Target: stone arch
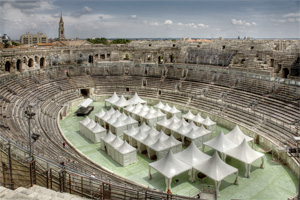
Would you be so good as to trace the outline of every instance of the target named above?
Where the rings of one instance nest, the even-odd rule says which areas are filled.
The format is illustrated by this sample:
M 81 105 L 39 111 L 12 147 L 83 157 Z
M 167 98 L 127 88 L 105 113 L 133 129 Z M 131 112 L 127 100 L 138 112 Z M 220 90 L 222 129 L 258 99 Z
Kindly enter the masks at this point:
M 10 72 L 11 64 L 9 61 L 6 61 L 5 66 L 5 71 Z
M 18 59 L 16 64 L 16 68 L 19 73 L 22 69 L 22 63 L 21 59 Z
M 282 68 L 282 78 L 288 78 L 289 73 L 289 69 L 288 68 L 284 68 L 283 70 Z
M 45 58 L 43 57 L 41 57 L 39 62 L 40 64 L 40 68 L 44 68 L 45 66 Z
M 34 61 L 31 57 L 28 62 L 28 65 L 30 68 L 34 66 Z
M 89 63 L 93 63 L 94 61 L 93 55 L 89 55 L 88 61 Z

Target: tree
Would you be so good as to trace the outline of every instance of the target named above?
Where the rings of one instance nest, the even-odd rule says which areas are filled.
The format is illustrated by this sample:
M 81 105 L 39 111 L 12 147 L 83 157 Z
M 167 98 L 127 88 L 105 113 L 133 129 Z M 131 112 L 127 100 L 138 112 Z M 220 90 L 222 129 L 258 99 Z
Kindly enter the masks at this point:
M 94 38 L 96 39 L 87 38 L 86 40 L 92 43 L 93 44 L 101 44 L 108 45 L 108 40 L 107 39 L 102 37 L 103 38 Z
M 111 44 L 126 44 L 131 42 L 131 40 L 127 39 L 116 39 L 112 41 L 111 40 Z

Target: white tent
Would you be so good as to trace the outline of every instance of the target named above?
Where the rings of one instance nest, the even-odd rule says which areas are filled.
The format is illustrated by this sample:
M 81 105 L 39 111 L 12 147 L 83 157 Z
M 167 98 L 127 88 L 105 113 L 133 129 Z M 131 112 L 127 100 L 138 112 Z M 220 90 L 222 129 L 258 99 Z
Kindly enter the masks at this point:
M 175 137 L 173 138 L 180 139 L 181 139 L 183 135 L 184 135 L 189 131 L 187 127 L 183 124 L 182 123 L 180 127 L 176 129 L 171 131 L 173 136 Z
M 203 153 L 204 151 L 204 147 L 207 146 L 208 146 L 220 152 L 221 154 L 222 160 L 225 160 L 225 155 L 224 153 L 229 150 L 237 146 L 236 144 L 227 139 L 224 135 L 223 131 L 221 130 L 219 134 L 214 138 L 204 143 L 203 148 Z
M 102 118 L 106 113 L 102 108 L 98 113 L 95 114 L 95 121 L 99 123 L 102 123 L 100 122 Z
M 178 119 L 176 115 L 173 115 L 169 120 L 170 123 L 175 122 L 177 123 L 181 121 L 179 118 Z
M 166 111 L 170 114 L 168 116 L 172 117 L 170 116 L 175 115 L 177 116 L 175 117 L 181 118 L 181 116 L 182 112 L 179 110 L 173 105 L 173 106 L 170 110 Z
M 194 143 L 195 142 L 191 142 L 189 146 L 183 151 L 176 154 L 175 153 L 175 157 L 184 162 L 188 164 L 193 167 L 197 165 L 198 164 L 207 161 L 211 156 L 208 155 L 199 150 L 197 147 Z M 192 168 L 191 172 L 190 181 L 193 182 L 194 182 L 195 179 L 194 176 L 193 168 Z
M 198 125 L 202 124 L 204 121 L 204 120 L 201 116 L 199 112 L 192 120 L 193 121 Z
M 112 106 L 109 111 L 106 112 L 110 115 L 111 115 L 115 113 L 116 111 Z
M 166 142 L 167 141 L 162 138 L 159 139 L 153 144 L 147 147 L 148 158 L 149 157 L 151 159 L 153 155 L 156 155 L 157 159 L 161 159 L 162 157 L 166 155 L 170 148 L 167 144 Z
M 148 147 L 155 143 L 158 139 L 154 136 L 152 136 L 148 134 L 145 138 L 138 142 L 138 151 L 141 153 L 146 150 L 147 150 L 147 146 Z
M 106 144 L 107 144 L 114 140 L 116 137 L 115 135 L 110 132 L 112 131 L 109 131 L 108 134 L 107 134 L 103 137 L 101 139 L 101 149 L 105 151 L 107 151 L 107 147 Z
M 195 130 L 199 128 L 199 126 L 195 125 L 195 123 L 194 122 L 190 122 L 187 126 L 185 126 L 187 130 L 188 128 L 189 132 L 191 129 L 195 129 Z
M 127 124 L 124 122 L 119 118 L 113 123 L 110 123 L 110 130 L 115 134 L 118 136 L 123 135 L 123 131 L 127 130 Z
M 184 162 L 176 158 L 173 154 L 171 150 L 169 150 L 169 152 L 161 159 L 149 164 L 149 179 L 153 178 L 152 177 L 151 172 L 151 168 L 154 168 L 164 176 L 165 176 L 166 187 L 166 191 L 170 191 L 171 193 L 171 186 L 172 178 L 175 176 L 187 171 L 191 169 L 192 167 Z
M 130 143 L 131 141 L 130 145 L 134 146 L 138 146 L 138 142 L 139 142 L 145 138 L 147 137 L 147 136 L 146 132 L 141 130 L 140 128 L 139 131 L 139 132 L 131 136 L 131 140 Z
M 146 101 L 140 98 L 136 92 L 135 92 L 134 96 L 132 98 L 128 100 L 129 104 L 135 105 L 141 103 L 141 104 L 146 103 Z
M 135 120 L 130 116 L 129 115 L 125 121 L 124 119 L 124 123 L 127 125 L 127 129 L 129 129 L 129 127 L 134 126 L 134 127 L 138 127 L 138 121 Z
M 117 136 L 116 135 L 115 139 L 108 143 L 106 143 L 107 151 L 108 155 L 110 156 L 114 159 L 115 159 L 114 155 L 116 154 L 114 153 L 116 148 L 120 147 L 124 142 L 124 141 Z
M 124 107 L 124 111 L 127 115 L 131 115 L 130 114 L 135 107 L 134 105 L 130 104 L 130 105 L 125 108 Z
M 212 139 L 212 131 L 208 130 L 202 125 L 196 130 L 199 132 L 203 135 L 204 135 L 203 138 L 203 142 L 204 142 L 208 141 Z
M 172 152 L 177 153 L 182 151 L 182 142 L 179 141 L 174 138 L 172 134 L 166 141 L 165 139 L 165 143 L 171 148 Z
M 235 168 L 227 164 L 223 161 L 219 157 L 217 152 L 215 152 L 213 156 L 211 158 L 204 162 L 200 163 L 195 166 L 194 165 L 194 169 L 204 174 L 215 181 L 216 189 L 216 193 L 218 197 L 219 195 L 219 191 L 221 183 L 222 180 L 228 176 L 233 174 L 235 173 L 236 175 L 235 184 L 238 184 L 238 169 Z
M 155 114 L 157 118 L 157 121 L 159 121 L 165 118 L 166 116 L 166 114 L 162 113 L 160 109 L 159 108 Z
M 113 104 L 119 100 L 120 99 L 116 93 L 115 91 L 113 95 L 113 96 L 107 99 L 105 99 L 105 103 L 108 102 L 111 104 Z
M 247 142 L 248 142 L 252 141 L 252 145 L 253 147 L 254 139 L 244 134 L 240 129 L 238 125 L 236 125 L 234 129 L 224 136 L 228 139 L 238 145 L 242 143 L 245 138 Z
M 207 116 L 201 124 L 203 124 L 204 125 L 206 129 L 211 130 L 213 132 L 217 131 L 216 130 L 216 122 L 213 121 Z
M 123 166 L 127 166 L 131 164 L 136 163 L 138 161 L 137 158 L 137 152 L 136 148 L 135 148 L 130 145 L 125 141 L 122 145 L 117 148 L 116 147 L 115 154 L 115 159 L 119 164 Z
M 84 99 L 78 106 L 78 107 L 82 107 L 86 108 L 94 101 L 92 99 L 88 98 L 86 99 Z
M 123 112 L 119 117 L 120 120 L 123 121 L 127 120 L 128 116 Z
M 141 126 L 139 128 L 141 131 L 146 132 L 150 130 L 150 127 L 147 125 L 146 124 L 144 121 Z
M 106 129 L 102 127 L 97 123 L 91 130 L 90 138 L 89 138 L 92 142 L 96 143 L 100 142 L 101 138 L 102 137 L 106 135 Z
M 160 100 L 159 103 L 155 105 L 154 106 L 154 107 L 159 109 L 163 109 L 164 105 Z
M 156 123 L 156 126 L 157 130 L 161 130 L 165 131 L 166 127 L 168 127 L 170 125 L 171 121 L 169 121 L 166 117 L 166 115 L 164 118 Z
M 246 139 L 244 139 L 242 143 L 236 147 L 229 150 L 224 153 L 231 157 L 232 157 L 245 163 L 246 170 L 245 177 L 250 177 L 250 173 L 251 165 L 254 161 L 260 158 L 262 159 L 262 162 L 260 167 L 263 168 L 264 166 L 264 154 L 261 153 L 254 150 L 250 147 L 249 146 Z
M 87 116 L 86 115 L 85 119 L 79 122 L 79 131 L 84 134 L 85 133 L 83 133 L 86 128 L 86 125 L 91 122 L 91 119 Z
M 82 133 L 86 136 L 84 137 L 87 137 L 89 140 L 90 136 L 92 127 L 93 129 L 96 125 L 96 122 L 93 120 L 91 120 L 86 126 L 86 127 L 83 131 Z
M 117 101 L 113 103 L 113 105 L 119 108 L 121 108 L 125 107 L 129 105 L 129 102 L 125 99 L 123 95 L 122 95 L 120 99 Z
M 166 115 L 167 113 L 167 116 L 168 118 L 172 116 L 169 112 L 172 108 L 170 107 L 168 103 L 166 103 L 163 108 L 160 109 L 163 111 Z
M 195 116 L 189 109 L 188 113 L 187 113 L 181 116 L 186 119 L 190 122 L 192 121 L 192 120 Z
M 184 142 L 184 138 L 186 138 L 190 141 L 194 142 L 197 147 L 201 147 L 203 146 L 203 142 L 204 136 L 205 136 L 210 133 L 208 133 L 202 134 L 204 133 L 200 130 L 199 129 L 201 128 L 196 129 L 196 130 L 192 128 L 189 132 L 185 133 L 182 137 L 182 142 Z
M 155 137 L 158 139 L 161 139 L 163 141 L 168 139 L 170 137 L 167 135 L 161 130 Z
M 131 145 L 131 136 L 136 134 L 140 131 L 138 129 L 133 126 L 132 125 L 129 129 L 124 131 L 123 133 L 123 137 L 124 141 L 128 141 Z

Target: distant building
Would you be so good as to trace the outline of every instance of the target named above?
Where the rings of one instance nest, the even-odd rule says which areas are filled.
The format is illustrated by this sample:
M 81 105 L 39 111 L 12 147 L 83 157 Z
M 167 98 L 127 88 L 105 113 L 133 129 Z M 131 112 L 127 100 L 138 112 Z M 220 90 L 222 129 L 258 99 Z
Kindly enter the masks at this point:
M 61 16 L 59 24 L 59 35 L 58 40 L 61 41 L 66 40 L 64 33 L 64 24 L 62 16 L 62 13 Z
M 20 39 L 22 45 L 23 44 L 31 44 L 44 43 L 48 43 L 48 38 L 46 34 L 40 33 L 39 32 L 36 34 L 30 34 L 28 31 L 26 34 L 22 35 Z

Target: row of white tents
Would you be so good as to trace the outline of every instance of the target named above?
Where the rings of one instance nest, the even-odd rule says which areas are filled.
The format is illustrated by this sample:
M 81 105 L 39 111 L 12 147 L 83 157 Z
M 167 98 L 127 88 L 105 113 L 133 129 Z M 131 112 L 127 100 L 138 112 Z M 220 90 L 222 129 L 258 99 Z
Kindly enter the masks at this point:
M 159 103 L 153 106 L 158 109 L 159 109 L 167 115 L 167 118 L 169 118 L 175 115 L 176 117 L 181 118 L 182 112 L 175 107 L 176 106 L 170 107 L 168 103 L 167 103 L 164 105 L 160 100 Z
M 126 166 L 137 162 L 137 149 L 128 144 L 127 141 L 124 141 L 117 136 L 116 136 L 109 131 L 105 136 L 101 138 L 101 149 L 107 152 L 109 156 L 110 156 L 117 162 L 122 166 Z
M 191 111 L 187 111 L 189 112 L 187 113 L 182 116 L 183 118 L 188 120 L 189 122 L 193 122 L 192 121 L 197 125 L 203 125 L 209 129 L 210 130 L 214 132 L 216 131 L 216 122 L 213 121 L 207 116 L 205 119 L 201 117 L 200 113 L 199 113 L 196 115 L 194 115 Z
M 79 122 L 79 129 L 80 131 L 83 135 L 94 143 L 96 143 L 100 142 L 100 138 L 106 135 L 106 129 L 101 126 L 93 120 L 88 117 L 85 118 L 85 119 Z
M 159 159 L 166 155 L 169 149 L 173 149 L 171 150 L 176 153 L 182 151 L 182 143 L 174 138 L 171 134 L 171 136 L 166 135 L 163 131 L 157 131 L 154 127 L 150 127 L 143 123 L 140 127 L 136 128 L 132 126 L 129 130 L 125 131 L 124 132 L 123 136 L 124 140 L 129 141 L 129 143 L 133 146 L 137 146 L 138 151 L 141 153 L 147 150 L 147 154 L 149 158 L 152 158 L 155 154 L 158 160 Z
M 136 120 L 141 122 L 145 122 L 150 126 L 154 126 L 154 124 L 162 119 L 167 115 L 163 113 L 159 110 L 160 109 L 156 110 L 152 107 L 149 108 L 146 104 L 142 105 L 143 104 L 138 104 L 136 105 L 130 105 L 124 109 L 124 112 L 131 116 Z
M 124 112 L 122 113 L 118 110 L 114 110 L 114 108 L 112 106 L 110 110 L 106 112 L 102 109 L 101 109 L 99 113 L 95 114 L 95 120 L 105 127 L 109 127 L 109 130 L 119 136 L 123 134 L 123 132 L 132 126 L 138 127 L 138 121 L 137 121 L 130 116 L 127 116 Z
M 112 106 L 120 108 L 123 108 L 129 105 L 143 104 L 147 102 L 146 101 L 141 99 L 135 92 L 135 94 L 131 99 L 127 100 L 125 99 L 123 95 L 120 98 L 115 91 L 111 98 L 105 99 L 105 103 L 107 102 L 111 104 Z

